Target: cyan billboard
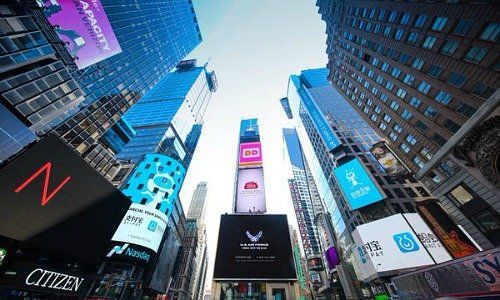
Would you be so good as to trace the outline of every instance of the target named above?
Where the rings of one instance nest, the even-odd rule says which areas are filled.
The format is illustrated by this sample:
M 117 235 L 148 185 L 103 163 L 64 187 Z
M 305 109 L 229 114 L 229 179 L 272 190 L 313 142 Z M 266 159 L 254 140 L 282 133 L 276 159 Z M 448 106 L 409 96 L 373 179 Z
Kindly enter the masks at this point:
M 360 162 L 358 158 L 356 158 L 334 169 L 334 173 L 347 200 L 352 210 L 358 209 L 379 201 L 385 198 L 370 175 L 367 172 Z
M 301 86 L 298 90 L 302 100 L 302 102 L 308 113 L 311 119 L 322 139 L 328 151 L 331 151 L 337 147 L 341 144 L 335 133 L 333 131 L 322 113 L 316 104 L 307 91 L 307 90 L 302 87 Z

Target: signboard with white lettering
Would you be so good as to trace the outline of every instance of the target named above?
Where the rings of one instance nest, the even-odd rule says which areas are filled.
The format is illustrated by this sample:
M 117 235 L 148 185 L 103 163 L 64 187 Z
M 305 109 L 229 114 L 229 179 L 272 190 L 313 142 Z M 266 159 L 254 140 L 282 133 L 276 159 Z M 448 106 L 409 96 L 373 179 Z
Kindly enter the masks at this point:
M 385 196 L 380 188 L 379 188 L 377 183 L 363 166 L 358 158 L 355 158 L 334 169 L 335 176 L 348 203 L 353 210 L 372 204 L 379 201 L 383 200 Z

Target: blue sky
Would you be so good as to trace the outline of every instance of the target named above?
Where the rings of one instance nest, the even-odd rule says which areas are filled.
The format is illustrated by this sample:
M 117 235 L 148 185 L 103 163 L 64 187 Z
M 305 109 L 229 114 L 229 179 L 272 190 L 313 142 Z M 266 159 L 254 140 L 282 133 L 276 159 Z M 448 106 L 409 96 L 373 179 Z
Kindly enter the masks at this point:
M 209 254 L 209 267 L 207 277 L 207 288 L 210 287 L 213 270 L 220 214 L 231 212 L 235 172 L 239 123 L 241 118 L 259 117 L 263 152 L 266 194 L 268 213 L 287 213 L 290 225 L 297 227 L 286 179 L 291 177 L 283 158 L 283 148 L 281 128 L 293 126 L 286 118 L 278 100 L 285 95 L 289 75 L 298 73 L 304 69 L 324 67 L 327 62 L 325 24 L 321 19 L 313 0 L 193 0 L 203 39 L 202 43 L 187 57 L 198 59 L 198 64 L 203 64 L 210 58 L 208 69 L 216 72 L 219 84 L 219 88 L 212 98 L 210 106 L 206 114 L 202 135 L 180 195 L 185 211 L 187 212 L 194 188 L 199 181 L 207 181 L 209 192 L 207 200 L 207 227 Z

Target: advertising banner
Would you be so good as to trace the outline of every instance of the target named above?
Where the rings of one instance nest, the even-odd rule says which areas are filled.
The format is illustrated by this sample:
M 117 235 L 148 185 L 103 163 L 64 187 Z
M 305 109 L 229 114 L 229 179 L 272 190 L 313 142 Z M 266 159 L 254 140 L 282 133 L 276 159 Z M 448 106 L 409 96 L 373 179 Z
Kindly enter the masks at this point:
M 331 151 L 340 146 L 341 142 L 333 131 L 322 113 L 306 89 L 300 87 L 299 92 L 301 96 L 302 102 L 312 121 L 315 126 L 317 131 L 321 137 L 328 151 Z
M 240 146 L 239 163 L 240 165 L 244 165 L 261 164 L 262 162 L 262 156 L 261 143 L 259 142 L 252 142 L 250 143 L 241 143 Z
M 422 203 L 417 203 L 417 210 L 430 227 L 436 234 L 439 239 L 453 257 L 454 258 L 459 258 L 468 256 L 478 252 L 478 250 L 457 225 L 453 221 L 436 201 L 427 201 Z
M 68 146 L 55 136 L 48 136 L 39 142 L 0 170 L 0 234 L 15 240 L 28 242 L 36 246 L 90 262 L 101 262 L 113 246 L 111 238 L 130 205 L 130 200 L 105 179 L 101 176 Z
M 393 278 L 392 281 L 396 288 L 400 299 L 434 299 L 442 297 L 462 298 L 468 295 L 473 296 L 478 299 L 497 299 L 500 295 L 500 274 L 498 266 L 500 261 L 500 248 L 498 247 L 493 249 L 473 254 L 473 255 L 416 271 Z
M 341 264 L 340 263 L 340 259 L 337 251 L 335 247 L 331 247 L 326 250 L 325 255 L 329 270 L 335 269 L 337 265 Z
M 277 280 L 297 280 L 287 219 L 286 215 L 222 215 L 220 224 L 213 280 L 262 280 L 266 281 Z
M 393 274 L 387 272 L 430 265 L 435 263 L 424 247 L 405 219 L 402 214 L 397 214 L 368 223 L 357 226 L 352 235 L 355 243 L 354 255 L 360 267 L 362 279 L 367 280 L 371 280 L 380 275 L 388 275 Z
M 381 141 L 373 145 L 370 151 L 388 174 L 398 176 L 403 176 L 409 173 L 402 163 L 388 147 L 385 142 Z
M 45 0 L 43 6 L 43 12 L 46 17 L 70 53 L 74 58 L 78 69 L 82 69 L 121 52 L 120 46 L 105 12 L 100 0 L 73 1 L 71 0 Z
M 112 238 L 113 241 L 131 243 L 145 247 L 157 252 L 167 225 L 167 216 L 157 209 L 150 206 L 134 203 L 132 203 L 129 209 L 123 218 L 121 223 Z
M 358 158 L 355 158 L 334 169 L 334 173 L 344 194 L 348 203 L 353 210 L 375 203 L 384 199 L 385 195 L 381 191 L 376 182 L 363 166 Z
M 238 185 L 237 194 L 236 213 L 242 213 L 259 212 L 263 213 L 266 212 L 266 204 L 264 182 L 263 168 L 253 168 L 251 169 L 242 169 L 238 170 Z

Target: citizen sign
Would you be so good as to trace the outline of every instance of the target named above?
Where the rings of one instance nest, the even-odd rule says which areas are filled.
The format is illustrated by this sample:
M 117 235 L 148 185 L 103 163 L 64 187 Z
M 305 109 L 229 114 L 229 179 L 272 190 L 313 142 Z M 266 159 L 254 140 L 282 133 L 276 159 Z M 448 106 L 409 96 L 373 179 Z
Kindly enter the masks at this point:
M 37 268 L 30 273 L 26 278 L 25 283 L 28 285 L 38 286 L 46 288 L 61 290 L 72 291 L 78 291 L 79 288 L 84 280 L 84 278 L 69 275 L 52 271 Z

